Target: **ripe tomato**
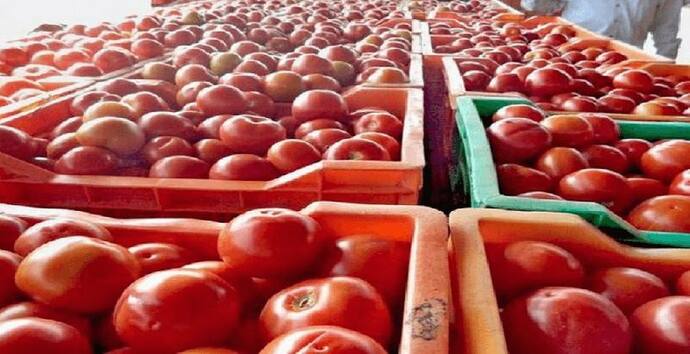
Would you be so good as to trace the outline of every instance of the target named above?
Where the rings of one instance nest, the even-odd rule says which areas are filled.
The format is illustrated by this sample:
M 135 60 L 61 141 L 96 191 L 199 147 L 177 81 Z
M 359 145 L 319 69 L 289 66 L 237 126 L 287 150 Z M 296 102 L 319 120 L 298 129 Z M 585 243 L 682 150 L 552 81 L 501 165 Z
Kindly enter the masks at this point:
M 188 83 L 183 86 L 177 86 L 181 87 L 177 93 L 175 97 L 177 105 L 181 107 L 191 103 L 195 103 L 197 98 L 199 94 L 202 90 L 214 86 L 210 82 L 204 81 L 197 81 Z
M 229 155 L 232 154 L 232 150 L 226 145 L 221 141 L 217 139 L 203 139 L 194 144 L 195 153 L 200 159 L 205 161 L 210 164 L 213 164 L 220 159 Z
M 311 132 L 305 136 L 301 139 L 311 144 L 322 152 L 327 151 L 329 147 L 338 142 L 342 140 L 347 139 L 353 137 L 346 131 L 341 129 L 333 128 L 329 128 L 325 129 L 321 129 Z
M 118 157 L 112 152 L 102 148 L 90 146 L 80 146 L 70 150 L 62 155 L 57 161 L 55 165 L 55 172 L 60 174 L 77 175 L 105 175 L 113 173 L 118 164 Z
M 90 120 L 81 125 L 75 134 L 78 142 L 83 146 L 100 147 L 111 151 L 121 156 L 126 156 L 137 152 L 146 143 L 144 130 L 135 123 L 128 119 L 116 117 L 102 117 L 102 118 Z
M 15 284 L 15 274 L 22 259 L 19 255 L 5 250 L 0 250 L 0 307 L 15 302 L 21 297 L 21 293 Z
M 242 313 L 247 314 L 255 310 L 259 310 L 263 304 L 258 295 L 258 291 L 251 278 L 245 277 L 241 275 L 229 265 L 221 261 L 199 261 L 201 262 L 190 263 L 183 266 L 182 269 L 190 269 L 210 272 L 218 276 L 233 286 L 238 294 L 240 300 Z
M 174 156 L 165 157 L 155 162 L 150 168 L 148 176 L 154 178 L 197 178 L 204 179 L 208 177 L 210 168 L 208 163 L 196 157 L 176 155 Z
M 135 349 L 151 353 L 174 353 L 190 348 L 219 345 L 229 340 L 239 321 L 239 298 L 234 289 L 224 280 L 209 272 L 184 269 L 175 269 L 152 273 L 132 283 L 122 294 L 112 314 L 116 330 L 124 342 Z
M 222 348 L 203 347 L 201 348 L 196 348 L 183 351 L 178 353 L 179 354 L 240 354 L 234 350 Z
M 650 301 L 670 295 L 669 290 L 663 281 L 653 274 L 634 268 L 620 268 L 611 268 L 601 269 L 591 275 L 589 279 L 587 288 L 602 295 L 610 300 L 622 311 L 627 315 L 631 313 L 638 307 Z
M 239 116 L 234 116 L 222 123 L 219 130 L 220 140 L 224 143 L 235 153 L 242 153 L 259 155 L 263 156 L 272 145 L 282 140 L 286 139 L 287 134 L 284 128 L 278 123 L 267 118 L 255 116 L 241 115 Z
M 143 275 L 162 270 L 181 267 L 185 265 L 193 262 L 199 259 L 193 253 L 186 249 L 174 244 L 162 243 L 143 243 L 130 247 L 128 251 L 135 256 L 141 267 L 141 275 Z
M 543 172 L 550 176 L 555 181 L 559 181 L 564 176 L 573 172 L 589 167 L 589 164 L 586 158 L 577 150 L 573 148 L 561 147 L 553 147 L 542 154 L 538 159 L 535 166 L 538 170 Z
M 511 118 L 526 118 L 538 122 L 542 121 L 545 117 L 544 113 L 534 106 L 522 104 L 515 105 L 511 105 L 505 106 L 498 110 L 492 117 L 492 121 L 497 121 L 502 119 Z
M 618 141 L 614 146 L 626 155 L 631 166 L 640 167 L 640 161 L 643 154 L 652 147 L 652 143 L 645 140 L 639 139 L 623 139 Z
M 183 138 L 172 136 L 160 136 L 154 138 L 141 148 L 140 154 L 151 164 L 152 164 L 161 159 L 166 157 L 179 155 L 190 156 L 195 156 L 195 150 L 189 142 Z
M 220 159 L 212 166 L 208 174 L 210 179 L 229 180 L 256 181 L 267 181 L 279 177 L 279 171 L 266 159 L 256 155 L 250 154 L 235 154 Z
M 623 354 L 630 353 L 632 341 L 631 327 L 625 316 L 611 301 L 600 295 L 587 290 L 561 287 L 548 287 L 513 301 L 505 307 L 502 316 L 508 347 L 512 354 L 590 354 L 594 353 Z
M 277 209 L 257 209 L 240 215 L 227 224 L 221 233 L 218 240 L 218 252 L 223 260 L 240 274 L 255 277 L 273 277 L 290 278 L 301 275 L 313 265 L 324 245 L 324 240 L 320 225 L 310 217 L 291 210 Z M 290 254 L 292 257 L 281 257 L 282 254 Z
M 375 132 L 368 132 L 364 133 L 360 133 L 354 137 L 363 139 L 370 140 L 379 144 L 385 148 L 388 152 L 391 158 L 391 160 L 396 161 L 400 160 L 401 156 L 401 146 L 399 142 L 394 138 L 389 135 L 383 133 Z
M 14 245 L 15 252 L 24 257 L 37 248 L 44 244 L 57 239 L 72 236 L 86 236 L 112 242 L 113 238 L 108 230 L 102 226 L 85 221 L 76 219 L 60 218 L 53 218 L 35 224 L 24 231 L 17 239 Z
M 403 131 L 403 124 L 397 117 L 389 113 L 377 113 L 369 113 L 364 115 L 358 119 L 354 126 L 354 132 L 357 134 L 368 132 L 377 132 L 389 135 L 399 140 L 401 139 Z
M 648 199 L 667 194 L 668 190 L 668 187 L 658 180 L 641 177 L 629 177 L 627 180 L 634 197 L 633 205 L 636 205 Z
M 216 85 L 204 89 L 200 91 L 196 99 L 197 106 L 200 108 L 203 113 L 209 116 L 224 114 L 238 114 L 244 112 L 247 107 L 247 103 L 241 91 L 234 87 L 227 85 Z
M 680 232 L 686 233 L 690 232 L 690 197 L 678 195 L 668 195 L 651 198 L 640 204 L 631 211 L 626 220 L 639 229 L 653 231 Z
M 89 354 L 93 353 L 89 342 L 78 330 L 71 326 L 64 323 L 46 319 L 36 318 L 21 318 L 0 322 L 0 352 L 7 354 L 52 353 Z
M 548 175 L 541 171 L 515 164 L 503 164 L 498 166 L 496 170 L 501 193 L 508 195 L 516 195 L 528 192 L 539 191 L 550 191 L 553 186 L 552 179 Z
M 392 310 L 401 308 L 404 298 L 409 264 L 410 244 L 405 242 L 386 240 L 379 237 L 367 235 L 355 235 L 339 239 L 333 246 L 328 249 L 320 268 L 319 275 L 324 276 L 348 276 L 360 278 L 368 282 L 375 287 L 389 305 Z
M 231 73 L 222 76 L 219 81 L 220 85 L 221 84 L 232 86 L 244 92 L 255 91 L 262 92 L 262 81 L 260 76 L 252 73 Z
M 538 123 L 526 118 L 508 118 L 497 121 L 487 128 L 487 136 L 491 145 L 494 158 L 497 163 L 501 163 L 512 162 L 516 163 L 529 160 L 537 157 L 549 147 L 552 139 L 550 133 L 542 126 Z
M 629 319 L 636 333 L 635 342 L 640 354 L 684 353 L 690 350 L 690 310 L 690 297 L 684 296 L 670 296 L 649 302 L 636 309 Z
M 593 129 L 594 135 L 593 144 L 614 144 L 619 140 L 620 134 L 620 130 L 617 123 L 612 119 L 606 115 L 600 114 L 582 114 L 579 116 L 589 122 Z
M 14 245 L 17 239 L 26 229 L 28 225 L 25 221 L 19 218 L 8 215 L 0 215 L 0 235 L 3 235 L 0 238 L 0 250 L 14 250 Z
M 254 91 L 250 91 L 248 92 L 243 92 L 243 95 L 247 104 L 247 112 L 252 112 L 261 116 L 270 117 L 274 117 L 276 113 L 276 109 L 274 101 L 268 96 L 262 93 Z
M 584 147 L 592 143 L 594 139 L 594 132 L 590 123 L 585 119 L 579 116 L 573 115 L 557 115 L 548 117 L 541 122 L 542 126 L 546 128 L 550 132 L 553 139 L 553 146 L 576 147 Z
M 487 244 L 486 249 L 496 293 L 500 300 L 506 301 L 525 292 L 548 286 L 580 286 L 584 283 L 585 275 L 583 267 L 577 259 L 568 251 L 560 247 L 548 243 L 533 241 L 522 241 L 509 244 L 508 246 Z
M 317 162 L 321 160 L 321 152 L 308 142 L 296 139 L 288 139 L 276 143 L 271 146 L 267 153 L 267 160 L 273 164 L 280 172 L 285 173 L 291 172 Z
M 87 339 L 91 337 L 92 332 L 91 323 L 88 317 L 81 316 L 70 312 L 57 309 L 35 302 L 30 302 L 26 301 L 13 304 L 0 309 L 0 322 L 21 318 L 39 318 L 51 320 L 67 324 L 79 330 Z
M 294 137 L 297 139 L 302 139 L 308 134 L 314 131 L 325 129 L 335 129 L 346 130 L 346 127 L 341 123 L 337 121 L 329 119 L 318 119 L 309 121 L 303 123 L 298 126 L 294 133 Z
M 121 101 L 123 103 L 131 107 L 135 118 L 142 117 L 145 113 L 164 111 L 171 111 L 168 103 L 159 96 L 150 92 L 142 91 L 124 96 Z
M 31 142 L 31 136 L 21 130 L 6 126 L 0 126 L 0 152 L 7 154 L 16 158 L 25 160 L 33 157 L 33 150 Z
M 538 191 L 536 192 L 529 192 L 523 193 L 518 195 L 518 197 L 522 197 L 535 199 L 552 200 L 564 200 L 563 198 L 557 195 L 551 193 Z
M 262 87 L 264 92 L 276 102 L 291 102 L 304 91 L 306 90 L 302 77 L 297 73 L 290 71 L 277 71 L 264 77 Z
M 653 86 L 653 77 L 648 72 L 641 70 L 627 70 L 613 77 L 613 87 L 620 89 L 629 89 L 646 94 L 651 93 Z
M 329 119 L 342 121 L 346 120 L 349 112 L 347 103 L 341 95 L 335 92 L 327 90 L 310 90 L 302 93 L 294 99 L 292 107 L 292 115 L 298 122 L 304 122 L 316 119 Z
M 587 160 L 590 167 L 595 168 L 601 168 L 606 169 L 623 174 L 627 172 L 629 168 L 627 157 L 624 153 L 612 146 L 595 144 L 590 146 L 583 150 L 583 155 Z
M 332 354 L 383 354 L 388 353 L 381 345 L 371 338 L 361 333 L 340 327 L 332 326 L 314 326 L 295 330 L 276 338 L 263 348 L 259 354 L 292 354 L 323 351 Z
M 376 289 L 365 281 L 357 278 L 347 277 L 333 277 L 303 281 L 283 290 L 269 299 L 259 317 L 262 326 L 268 339 L 273 339 L 294 330 L 310 326 L 329 325 L 338 326 L 353 330 L 369 336 L 385 347 L 389 343 L 392 331 L 392 323 L 389 311 L 385 302 Z
M 563 177 L 559 183 L 558 190 L 559 195 L 569 200 L 596 202 L 602 204 L 617 214 L 621 214 L 627 210 L 632 204 L 633 197 L 630 188 L 625 177 L 615 172 L 609 170 L 588 168 L 574 172 Z
M 330 146 L 323 155 L 324 160 L 367 160 L 390 161 L 391 158 L 387 150 L 382 146 L 374 141 L 358 138 L 347 138 L 339 141 Z
M 686 271 L 678 278 L 675 285 L 676 285 L 676 291 L 679 295 L 683 295 L 690 296 L 690 271 Z
M 682 140 L 668 140 L 652 147 L 641 156 L 641 168 L 644 174 L 652 178 L 658 179 L 666 183 L 670 182 L 680 173 L 686 169 L 690 168 L 690 141 Z
M 55 240 L 43 245 L 32 252 L 21 262 L 15 276 L 17 286 L 35 300 L 56 308 L 88 314 L 98 313 L 112 308 L 121 292 L 140 275 L 140 267 L 135 257 L 122 246 L 98 239 L 81 236 L 72 236 Z M 103 276 L 103 269 L 109 270 L 107 276 Z
M 551 96 L 569 91 L 572 84 L 572 77 L 560 69 L 550 68 L 541 68 L 534 71 L 527 76 L 525 80 L 525 87 L 529 94 L 533 96 L 540 96 L 544 97 Z
M 690 196 L 690 168 L 677 175 L 672 181 L 669 189 L 669 193 L 672 194 L 686 195 Z

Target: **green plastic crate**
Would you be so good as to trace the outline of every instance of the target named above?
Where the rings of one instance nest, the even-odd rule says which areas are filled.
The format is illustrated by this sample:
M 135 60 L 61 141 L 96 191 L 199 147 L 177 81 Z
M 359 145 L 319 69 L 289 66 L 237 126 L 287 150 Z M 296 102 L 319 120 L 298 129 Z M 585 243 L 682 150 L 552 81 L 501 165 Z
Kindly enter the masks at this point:
M 638 230 L 623 219 L 598 203 L 566 201 L 543 200 L 502 195 L 499 190 L 499 186 L 493 158 L 488 139 L 486 135 L 483 118 L 489 120 L 496 111 L 505 106 L 515 104 L 527 104 L 534 105 L 530 101 L 518 98 L 465 96 L 457 98 L 457 108 L 456 118 L 460 140 L 456 145 L 459 152 L 457 168 L 451 177 L 451 181 L 455 193 L 463 193 L 469 205 L 473 207 L 483 207 L 512 210 L 533 211 L 564 212 L 578 215 L 596 226 L 611 230 L 613 235 L 623 241 L 644 245 L 658 245 L 690 248 L 690 234 L 646 231 Z M 690 123 L 670 123 L 618 121 L 622 137 L 655 140 L 674 138 L 690 139 Z

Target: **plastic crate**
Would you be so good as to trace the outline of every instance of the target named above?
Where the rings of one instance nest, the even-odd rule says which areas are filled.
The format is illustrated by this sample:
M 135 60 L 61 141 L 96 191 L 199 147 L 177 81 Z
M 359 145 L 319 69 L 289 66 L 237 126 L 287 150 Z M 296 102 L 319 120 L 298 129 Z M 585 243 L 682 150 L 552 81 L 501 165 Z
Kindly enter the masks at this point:
M 534 29 L 541 27 L 538 33 L 543 36 L 549 33 L 554 26 L 570 26 L 576 33 L 575 38 L 582 39 L 595 39 L 602 40 L 608 37 L 596 33 L 558 16 L 533 16 L 531 17 L 514 20 L 506 19 L 499 20 L 499 22 L 510 22 L 519 24 L 529 29 Z
M 312 202 L 322 200 L 383 204 L 416 204 L 422 184 L 422 170 L 424 166 L 422 90 L 416 89 L 355 87 L 343 95 L 352 110 L 370 107 L 380 107 L 404 119 L 401 161 L 321 161 L 267 182 L 224 181 L 205 179 L 169 179 L 109 176 L 76 176 L 60 175 L 0 153 L 0 201 L 27 205 L 91 210 L 101 213 L 124 211 L 155 215 L 186 213 L 217 214 L 221 216 L 233 215 L 257 207 L 284 207 L 298 210 Z M 69 105 L 73 96 L 52 103 L 28 114 L 14 117 L 2 123 L 24 130 L 33 136 L 47 131 L 69 117 Z
M 428 353 L 442 354 L 448 353 L 449 337 L 449 320 L 450 278 L 447 259 L 447 243 L 448 237 L 447 218 L 440 212 L 426 207 L 412 206 L 398 206 L 366 205 L 324 202 L 316 202 L 300 211 L 316 219 L 324 229 L 325 234 L 336 239 L 347 236 L 361 234 L 373 235 L 381 238 L 410 243 L 411 250 L 399 354 Z M 111 231 L 115 241 L 125 246 L 148 242 L 164 242 L 177 244 L 211 259 L 218 259 L 217 248 L 217 236 L 225 224 L 211 221 L 188 219 L 117 219 L 63 209 L 43 209 L 4 204 L 0 204 L 0 213 L 17 216 L 33 222 L 59 217 L 75 218 L 99 224 Z
M 566 52 L 572 50 L 581 50 L 591 47 L 595 47 L 618 52 L 628 57 L 628 60 L 609 66 L 610 67 L 620 67 L 644 65 L 654 63 L 673 63 L 673 60 L 662 56 L 648 53 L 642 49 L 626 43 L 608 38 L 594 39 L 581 38 L 567 43 L 563 45 L 558 49 L 562 52 Z
M 4 106 L 0 108 L 0 118 L 4 118 L 8 117 L 35 109 L 40 106 L 58 98 L 62 97 L 86 88 L 93 84 L 95 81 L 89 78 L 56 76 L 43 79 L 37 81 L 47 90 L 43 94 Z
M 524 99 L 495 98 L 487 97 L 467 97 L 458 97 L 458 108 L 456 119 L 461 141 L 456 144 L 458 152 L 456 170 L 452 172 L 451 181 L 456 193 L 460 193 L 469 198 L 468 203 L 474 207 L 485 207 L 501 209 L 533 211 L 565 212 L 579 215 L 588 221 L 599 227 L 614 229 L 620 238 L 629 241 L 655 245 L 664 245 L 678 247 L 690 247 L 690 234 L 649 231 L 638 230 L 602 205 L 598 203 L 534 199 L 502 195 L 500 191 L 492 153 L 485 131 L 485 125 L 481 118 L 490 118 L 499 108 L 513 104 L 532 104 Z M 639 138 L 651 140 L 678 138 L 686 139 L 690 137 L 690 125 L 683 123 L 665 123 L 620 121 L 619 126 L 623 138 Z
M 604 267 L 634 267 L 654 273 L 666 281 L 675 280 L 684 270 L 690 270 L 690 249 L 642 249 L 619 244 L 604 233 L 577 216 L 557 213 L 531 212 L 521 212 L 487 209 L 460 209 L 451 213 L 449 218 L 451 237 L 451 266 L 455 320 L 451 330 L 452 352 L 464 354 L 508 354 L 496 297 L 493 288 L 490 271 L 483 244 L 503 244 L 520 241 L 540 241 L 555 244 L 573 253 L 585 266 Z

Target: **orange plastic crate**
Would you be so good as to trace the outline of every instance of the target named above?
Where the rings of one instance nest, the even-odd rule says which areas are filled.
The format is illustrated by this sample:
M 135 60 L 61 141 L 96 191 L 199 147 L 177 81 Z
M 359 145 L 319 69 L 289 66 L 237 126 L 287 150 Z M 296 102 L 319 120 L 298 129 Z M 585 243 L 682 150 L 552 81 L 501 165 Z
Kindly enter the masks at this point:
M 440 354 L 448 353 L 450 280 L 447 258 L 447 218 L 440 212 L 426 207 L 367 205 L 325 202 L 316 202 L 305 208 L 301 212 L 314 218 L 320 223 L 326 234 L 335 239 L 356 234 L 367 234 L 386 239 L 410 243 L 411 251 L 399 353 L 404 354 L 429 353 Z M 217 248 L 217 236 L 225 224 L 211 221 L 191 219 L 118 219 L 63 209 L 43 209 L 4 204 L 0 204 L 0 213 L 17 216 L 31 222 L 35 222 L 58 217 L 74 218 L 95 223 L 106 227 L 113 235 L 115 242 L 127 246 L 149 242 L 165 242 L 179 245 L 211 259 L 218 259 Z
M 0 201 L 26 205 L 80 209 L 109 213 L 123 210 L 131 213 L 137 211 L 145 215 L 174 215 L 180 213 L 198 213 L 204 217 L 233 215 L 257 207 L 284 207 L 299 210 L 314 201 L 325 200 L 380 204 L 416 204 L 422 184 L 422 170 L 424 166 L 423 127 L 423 92 L 419 89 L 356 87 L 343 94 L 351 110 L 369 107 L 378 107 L 404 118 L 401 161 L 321 161 L 267 182 L 223 181 L 204 179 L 170 179 L 112 176 L 80 176 L 60 175 L 0 153 Z M 54 102 L 29 113 L 4 120 L 0 124 L 12 126 L 34 135 L 48 131 L 70 116 L 69 105 L 74 95 Z
M 620 244 L 576 215 L 555 213 L 507 211 L 492 209 L 461 209 L 453 212 L 449 217 L 451 237 L 451 279 L 453 287 L 453 301 L 456 311 L 451 337 L 453 353 L 474 354 L 508 354 L 498 307 L 484 248 L 484 243 L 501 244 L 527 240 L 548 242 L 560 246 L 574 254 L 585 266 L 604 267 L 634 267 L 654 273 L 666 281 L 674 280 L 683 272 L 690 269 L 690 249 L 650 249 L 636 248 Z

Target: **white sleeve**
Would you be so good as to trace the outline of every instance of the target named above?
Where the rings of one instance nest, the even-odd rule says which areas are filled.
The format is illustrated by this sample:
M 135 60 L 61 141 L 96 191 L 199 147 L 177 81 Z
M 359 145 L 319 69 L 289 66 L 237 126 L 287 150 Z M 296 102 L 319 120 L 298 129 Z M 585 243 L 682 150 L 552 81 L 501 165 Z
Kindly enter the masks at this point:
M 654 41 L 658 54 L 672 59 L 676 58 L 681 41 L 678 37 L 678 33 L 679 29 L 681 12 L 683 4 L 683 0 L 662 0 L 660 5 L 656 13 L 650 32 L 652 32 Z
M 548 15 L 554 14 L 560 12 L 565 6 L 565 0 L 521 0 L 521 6 L 526 10 Z

